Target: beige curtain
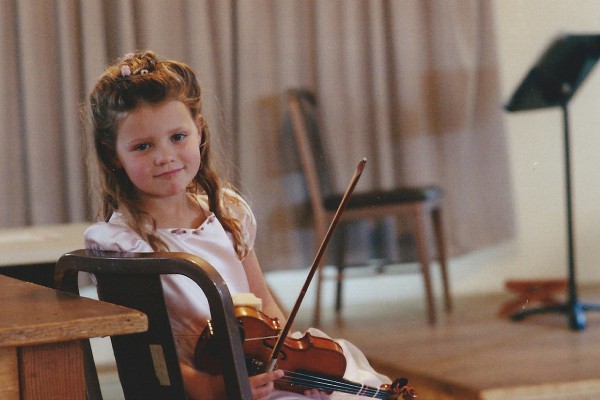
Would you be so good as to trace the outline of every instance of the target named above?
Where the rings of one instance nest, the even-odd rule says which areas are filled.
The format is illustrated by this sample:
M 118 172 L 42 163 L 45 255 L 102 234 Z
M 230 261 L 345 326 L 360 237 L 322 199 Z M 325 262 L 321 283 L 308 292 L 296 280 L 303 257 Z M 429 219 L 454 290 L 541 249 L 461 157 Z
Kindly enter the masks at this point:
M 330 161 L 335 171 L 337 189 L 343 190 L 359 159 L 366 156 L 369 161 L 358 188 L 390 187 L 406 184 L 440 184 L 446 192 L 446 216 L 451 254 L 459 254 L 497 242 L 511 235 L 513 230 L 511 194 L 504 130 L 502 125 L 492 9 L 491 2 L 462 0 L 450 1 L 342 1 L 239 2 L 240 38 L 240 149 L 241 181 L 252 195 L 262 227 L 258 249 L 266 250 L 267 267 L 278 268 L 310 264 L 316 250 L 301 206 L 307 201 L 298 167 L 282 139 L 281 129 L 286 110 L 280 95 L 289 86 L 307 86 L 315 89 L 321 100 L 326 139 L 334 152 Z M 365 259 L 369 239 L 358 228 L 351 247 Z
M 290 86 L 309 86 L 319 94 L 323 110 L 326 140 L 336 151 L 331 155 L 338 189 L 342 190 L 358 159 L 365 156 L 370 160 L 359 188 L 429 183 L 441 184 L 446 192 L 448 237 L 453 254 L 470 251 L 509 238 L 513 228 L 510 184 L 498 86 L 498 76 L 491 0 L 461 0 L 285 0 L 103 0 L 0 0 L 0 91 L 0 185 L 1 227 L 86 220 L 92 217 L 81 138 L 83 129 L 79 109 L 92 85 L 108 62 L 134 49 L 151 49 L 165 57 L 182 59 L 197 69 L 203 82 L 205 111 L 213 136 L 220 141 L 224 161 L 234 166 L 231 175 L 252 203 L 259 222 L 258 250 L 264 269 L 305 267 L 313 258 L 314 248 L 307 224 L 298 216 L 306 197 L 298 169 L 281 133 L 287 116 L 281 94 Z

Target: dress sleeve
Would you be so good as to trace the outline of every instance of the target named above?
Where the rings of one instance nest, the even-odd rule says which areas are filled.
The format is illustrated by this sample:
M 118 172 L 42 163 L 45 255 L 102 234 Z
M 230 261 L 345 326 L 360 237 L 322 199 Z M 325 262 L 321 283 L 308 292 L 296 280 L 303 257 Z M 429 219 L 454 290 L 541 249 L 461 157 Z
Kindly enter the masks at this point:
M 109 222 L 99 222 L 89 227 L 84 234 L 84 244 L 87 249 L 107 251 L 138 252 L 152 252 L 153 250 L 149 244 L 141 239 L 139 235 L 126 226 L 120 224 Z
M 228 189 L 222 199 L 224 207 L 229 216 L 239 221 L 241 225 L 243 234 L 249 250 L 253 250 L 255 241 L 257 228 L 257 224 L 255 216 L 246 200 L 244 200 L 241 196 Z

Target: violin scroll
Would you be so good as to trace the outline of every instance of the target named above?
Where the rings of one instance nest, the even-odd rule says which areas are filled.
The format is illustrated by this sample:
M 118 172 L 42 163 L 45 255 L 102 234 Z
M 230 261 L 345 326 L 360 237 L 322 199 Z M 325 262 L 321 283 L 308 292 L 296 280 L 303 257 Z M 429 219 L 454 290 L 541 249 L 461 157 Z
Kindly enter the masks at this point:
M 413 400 L 418 397 L 415 391 L 412 387 L 408 386 L 408 380 L 405 378 L 398 378 L 390 385 L 390 389 L 393 395 L 388 397 L 389 400 L 394 400 L 400 398 L 403 400 Z

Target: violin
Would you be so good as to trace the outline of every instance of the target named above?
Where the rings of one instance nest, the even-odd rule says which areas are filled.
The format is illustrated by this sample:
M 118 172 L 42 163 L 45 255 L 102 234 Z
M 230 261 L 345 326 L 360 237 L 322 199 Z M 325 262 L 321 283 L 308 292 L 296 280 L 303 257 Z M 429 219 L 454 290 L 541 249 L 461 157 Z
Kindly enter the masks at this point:
M 358 165 L 316 255 L 308 275 L 285 326 L 281 328 L 278 320 L 270 318 L 256 308 L 245 306 L 234 307 L 240 325 L 243 348 L 249 376 L 271 371 L 276 367 L 284 371 L 284 377 L 275 381 L 275 388 L 300 393 L 310 389 L 317 389 L 327 393 L 340 392 L 371 398 L 412 400 L 417 397 L 414 390 L 407 385 L 408 380 L 404 378 L 397 379 L 391 384 L 383 384 L 378 389 L 343 379 L 346 366 L 346 359 L 340 346 L 331 339 L 312 336 L 308 332 L 301 338 L 292 338 L 288 336 L 290 328 L 315 273 L 336 225 L 347 202 L 358 181 L 367 161 L 363 158 Z M 197 343 L 195 351 L 194 361 L 196 369 L 215 375 L 220 373 L 221 368 L 219 358 L 220 349 L 211 325 L 210 320 Z
M 414 390 L 407 385 L 408 381 L 404 378 L 397 379 L 391 384 L 385 384 L 377 388 L 364 385 L 343 379 L 346 366 L 346 360 L 341 347 L 333 340 L 306 334 L 300 338 L 286 337 L 276 360 L 276 367 L 284 371 L 284 376 L 275 381 L 275 388 L 300 394 L 309 389 L 317 389 L 327 393 L 340 392 L 366 397 L 392 400 L 396 399 L 411 400 L 417 397 Z M 263 372 L 281 330 L 279 320 L 271 318 L 256 308 L 245 306 L 235 306 L 235 313 L 239 322 L 248 372 L 250 376 Z M 207 326 L 196 345 L 194 361 L 197 369 L 215 375 L 220 373 L 220 369 L 218 345 L 214 343 L 211 325 Z

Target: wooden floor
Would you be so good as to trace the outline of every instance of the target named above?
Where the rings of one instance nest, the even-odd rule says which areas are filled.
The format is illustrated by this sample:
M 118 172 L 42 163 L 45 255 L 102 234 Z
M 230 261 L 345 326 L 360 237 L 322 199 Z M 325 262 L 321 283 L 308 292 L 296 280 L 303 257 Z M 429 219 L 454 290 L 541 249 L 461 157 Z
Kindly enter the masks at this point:
M 587 328 L 578 332 L 569 329 L 567 318 L 564 314 L 535 315 L 516 323 L 497 316 L 498 310 L 512 296 L 500 294 L 460 298 L 456 299 L 453 313 L 447 316 L 442 313 L 438 324 L 432 327 L 426 323 L 425 312 L 421 304 L 400 304 L 379 303 L 345 309 L 339 320 L 326 310 L 321 328 L 333 337 L 343 337 L 353 342 L 364 351 L 377 369 L 391 376 L 405 376 L 417 391 L 420 400 L 479 399 L 539 400 L 546 399 L 600 399 L 600 312 L 587 312 Z M 121 400 L 113 372 L 108 372 L 101 377 L 106 400 Z M 600 303 L 600 287 L 580 288 L 580 300 Z M 309 324 L 308 315 L 299 315 L 297 321 L 298 329 Z
M 432 327 L 425 322 L 425 313 L 418 304 L 407 307 L 392 304 L 345 310 L 345 317 L 340 320 L 329 318 L 322 328 L 333 336 L 347 338 L 359 346 L 377 369 L 390 375 L 407 377 L 421 400 L 472 399 L 600 399 L 600 311 L 587 311 L 587 326 L 582 332 L 569 329 L 567 316 L 561 313 L 541 314 L 531 316 L 520 322 L 513 322 L 498 316 L 500 306 L 511 298 L 509 294 L 456 299 L 454 311 L 450 316 L 442 315 L 438 324 Z M 600 286 L 580 289 L 580 299 L 584 302 L 600 304 Z

